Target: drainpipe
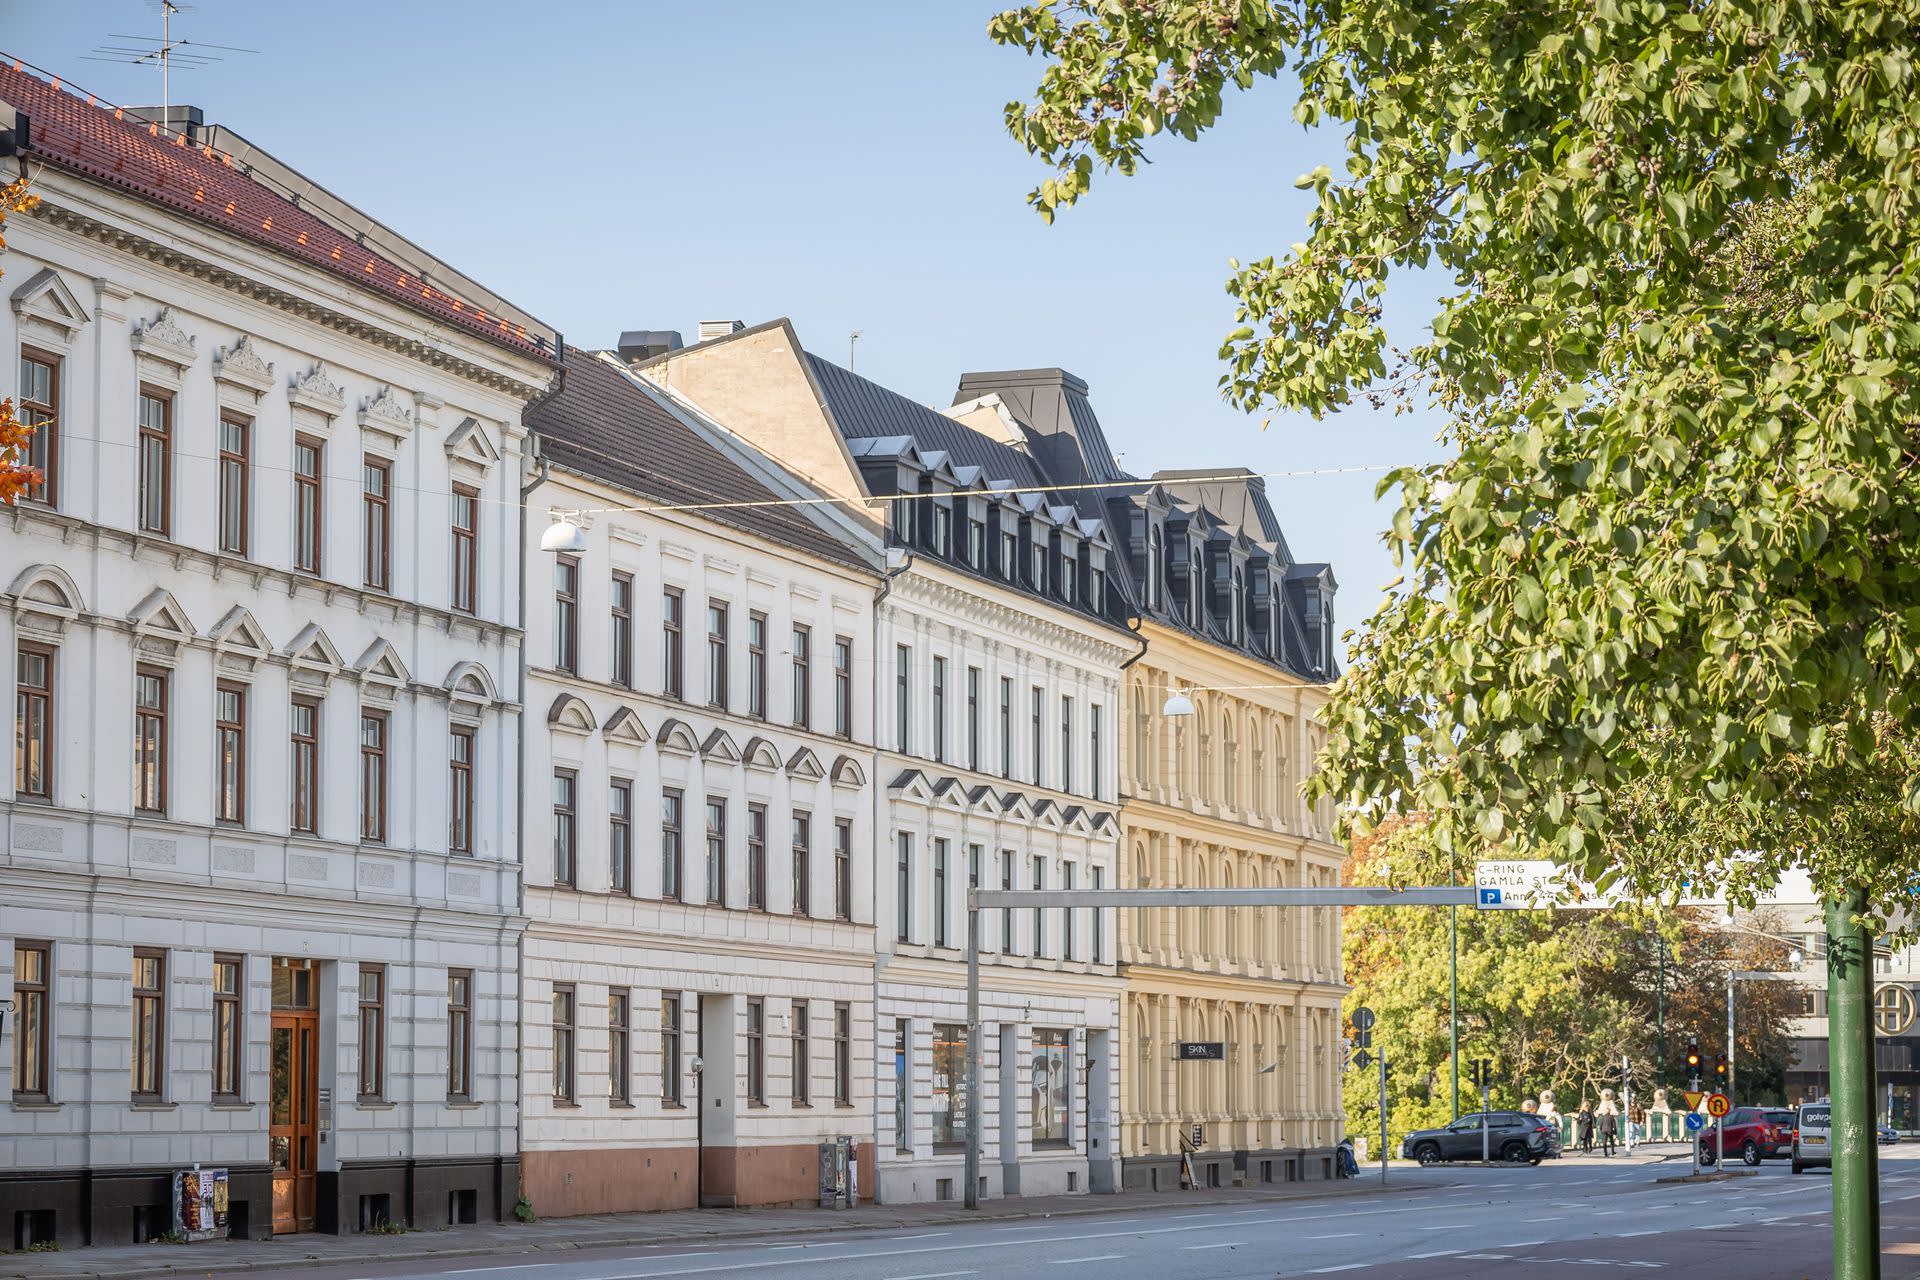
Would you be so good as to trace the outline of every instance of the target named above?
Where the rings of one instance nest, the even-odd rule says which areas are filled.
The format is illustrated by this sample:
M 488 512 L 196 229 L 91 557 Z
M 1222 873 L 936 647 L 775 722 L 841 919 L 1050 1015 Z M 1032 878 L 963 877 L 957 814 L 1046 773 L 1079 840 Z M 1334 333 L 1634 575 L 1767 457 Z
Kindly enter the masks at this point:
M 516 785 L 515 828 L 506 836 L 513 841 L 516 865 L 522 866 L 522 875 L 517 879 L 516 914 L 525 918 L 524 862 L 521 836 L 524 829 L 527 689 L 526 633 L 527 621 L 527 498 L 549 480 L 550 463 L 538 450 L 539 436 L 530 430 L 526 436 L 538 466 L 536 478 L 521 486 L 518 516 L 520 529 L 517 550 L 519 588 L 517 621 L 520 634 L 520 659 L 516 664 L 517 700 L 521 708 L 521 720 L 516 739 L 515 779 Z M 515 1094 L 513 1101 L 516 1204 L 523 1194 L 517 1163 L 524 1149 L 524 1121 L 520 1082 L 524 1068 L 524 928 L 513 947 L 515 988 L 513 1006 L 516 1011 L 513 1025 L 516 1070 L 510 1082 Z M 496 1209 L 503 1221 L 515 1208 L 504 1204 L 504 1195 L 497 1195 Z M 564 387 L 565 369 L 562 365 L 555 394 Z

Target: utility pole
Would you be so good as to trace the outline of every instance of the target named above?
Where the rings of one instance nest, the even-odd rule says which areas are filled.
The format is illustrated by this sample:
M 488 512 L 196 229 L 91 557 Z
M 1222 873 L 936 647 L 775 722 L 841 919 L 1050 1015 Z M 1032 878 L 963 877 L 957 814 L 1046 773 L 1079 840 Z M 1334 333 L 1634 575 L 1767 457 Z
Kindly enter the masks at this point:
M 967 1075 L 965 1092 L 967 1112 L 964 1204 L 967 1209 L 978 1209 L 981 1149 L 980 1132 L 982 1096 L 980 994 L 980 907 L 970 896 L 967 915 L 968 963 L 967 1019 L 968 1024 L 966 1053 Z
M 1734 1098 L 1735 1064 L 1735 986 L 1736 972 L 1730 964 L 1727 982 L 1726 1015 L 1726 1060 L 1727 1066 L 1724 1087 L 1729 1099 Z
M 1460 1078 L 1457 961 L 1457 906 L 1449 906 L 1449 977 L 1450 1047 L 1452 1090 L 1452 1119 L 1457 1122 L 1460 1116 L 1459 1105 Z
M 1872 977 L 1872 941 L 1859 922 L 1868 913 L 1865 891 L 1856 888 L 1825 903 L 1827 942 L 1832 1164 L 1833 1280 L 1880 1280 L 1880 1226 Z

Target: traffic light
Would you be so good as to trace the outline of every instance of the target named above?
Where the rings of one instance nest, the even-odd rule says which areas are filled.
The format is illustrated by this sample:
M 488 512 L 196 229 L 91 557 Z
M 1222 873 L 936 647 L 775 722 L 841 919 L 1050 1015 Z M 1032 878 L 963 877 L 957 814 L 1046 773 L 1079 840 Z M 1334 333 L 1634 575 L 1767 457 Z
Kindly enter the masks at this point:
M 1697 1072 L 1701 1064 L 1701 1056 L 1697 1040 L 1690 1040 L 1687 1045 L 1686 1064 L 1690 1072 Z
M 1726 1055 L 1723 1053 L 1715 1055 L 1714 1070 L 1717 1081 L 1724 1084 L 1728 1073 L 1728 1064 Z

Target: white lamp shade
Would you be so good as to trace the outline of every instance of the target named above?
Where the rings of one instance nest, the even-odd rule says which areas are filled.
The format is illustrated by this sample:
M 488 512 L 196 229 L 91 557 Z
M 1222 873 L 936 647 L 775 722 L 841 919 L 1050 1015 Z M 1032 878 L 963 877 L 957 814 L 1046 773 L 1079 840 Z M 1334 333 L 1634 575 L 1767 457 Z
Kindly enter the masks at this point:
M 583 530 L 571 521 L 562 519 L 555 521 L 543 535 L 541 541 L 541 549 L 546 552 L 579 554 L 588 550 Z
M 1190 697 L 1185 692 L 1175 691 L 1164 703 L 1162 711 L 1163 716 L 1190 716 L 1195 714 L 1196 709 Z

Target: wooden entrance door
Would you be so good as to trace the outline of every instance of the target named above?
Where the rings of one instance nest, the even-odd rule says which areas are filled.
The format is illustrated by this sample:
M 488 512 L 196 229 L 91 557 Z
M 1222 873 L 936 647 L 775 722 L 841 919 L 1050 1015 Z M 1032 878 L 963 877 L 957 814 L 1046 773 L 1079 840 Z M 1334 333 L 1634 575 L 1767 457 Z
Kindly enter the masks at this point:
M 317 1149 L 317 1012 L 277 1009 L 272 1013 L 270 1047 L 271 1054 L 269 1152 L 273 1181 L 273 1227 L 275 1234 L 312 1230 L 315 1222 Z

